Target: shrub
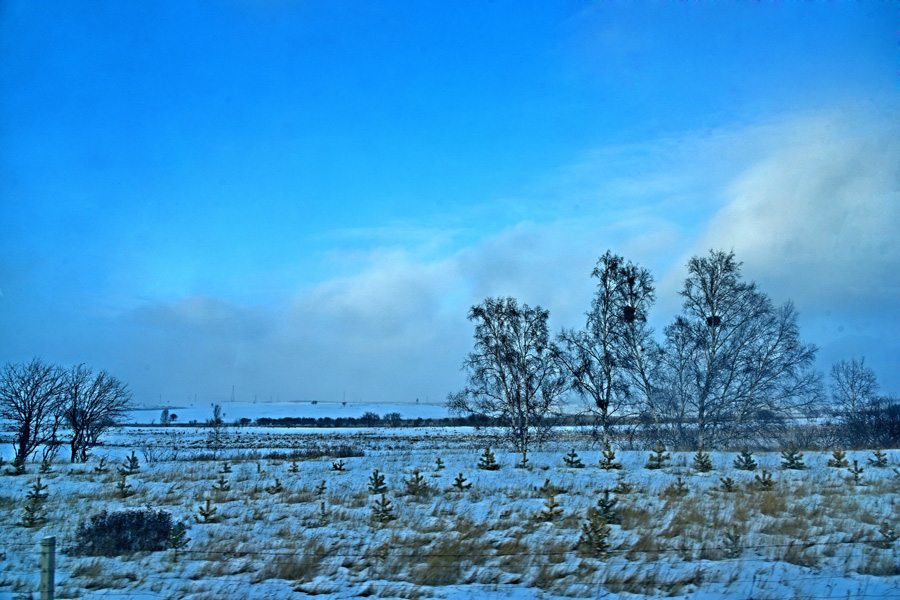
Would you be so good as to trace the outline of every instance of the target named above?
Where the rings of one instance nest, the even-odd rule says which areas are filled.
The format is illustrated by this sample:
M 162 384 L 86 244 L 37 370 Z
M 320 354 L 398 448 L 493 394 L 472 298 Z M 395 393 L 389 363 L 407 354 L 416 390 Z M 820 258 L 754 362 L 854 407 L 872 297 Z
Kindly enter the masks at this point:
M 76 531 L 73 552 L 79 555 L 102 556 L 114 556 L 141 551 L 160 551 L 166 548 L 172 529 L 175 524 L 170 513 L 162 510 L 141 509 L 110 512 L 104 511 L 94 515 L 87 521 L 81 523 Z

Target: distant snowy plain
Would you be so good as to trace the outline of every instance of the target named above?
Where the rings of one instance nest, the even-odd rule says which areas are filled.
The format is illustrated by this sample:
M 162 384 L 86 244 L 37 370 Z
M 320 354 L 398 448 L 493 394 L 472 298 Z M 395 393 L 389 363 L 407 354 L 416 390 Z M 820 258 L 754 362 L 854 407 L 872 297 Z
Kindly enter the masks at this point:
M 513 467 L 520 457 L 495 442 L 490 431 L 469 429 L 383 428 L 366 429 L 228 428 L 224 447 L 211 459 L 204 427 L 129 427 L 114 430 L 87 465 L 59 462 L 41 478 L 48 486 L 47 521 L 37 529 L 20 526 L 25 496 L 37 477 L 37 465 L 30 464 L 26 476 L 0 476 L 0 600 L 37 597 L 40 540 L 47 535 L 57 538 L 56 598 L 203 600 L 309 598 L 564 598 L 900 598 L 900 544 L 879 533 L 885 522 L 900 531 L 900 475 L 895 471 L 900 453 L 889 451 L 890 468 L 870 468 L 871 452 L 847 452 L 865 468 L 861 485 L 855 485 L 846 469 L 827 467 L 827 453 L 805 453 L 806 471 L 783 470 L 778 452 L 755 455 L 776 482 L 773 492 L 757 489 L 754 472 L 733 469 L 734 453 L 712 453 L 714 471 L 705 474 L 692 469 L 692 453 L 675 453 L 664 470 L 645 469 L 649 452 L 619 451 L 622 471 L 599 469 L 601 451 L 571 431 L 531 456 L 528 469 Z M 110 558 L 78 556 L 70 552 L 79 523 L 100 511 L 147 507 L 164 509 L 190 525 L 188 546 L 178 555 L 172 550 Z M 632 486 L 631 492 L 615 494 L 619 522 L 611 526 L 609 555 L 598 559 L 578 547 L 588 510 L 623 480 Z M 374 519 L 373 504 L 382 497 L 369 491 L 374 469 L 384 474 L 395 519 L 381 524 Z M 119 497 L 116 467 L 133 450 L 140 459 L 141 471 L 127 478 L 134 495 Z M 500 470 L 487 472 L 476 467 L 487 444 L 493 444 Z M 420 495 L 410 493 L 407 483 L 418 471 L 431 489 Z M 198 511 L 208 498 L 216 509 L 215 522 L 201 524 Z M 172 409 L 182 418 L 206 419 L 211 413 L 208 406 L 192 413 L 184 407 Z M 574 449 L 586 468 L 567 468 L 562 457 Z M 562 513 L 549 521 L 544 517 L 551 492 Z M 356 406 L 356 412 L 395 412 L 380 405 Z M 460 473 L 473 487 L 460 491 L 451 485 Z M 720 478 L 733 477 L 737 491 L 723 492 Z M 225 407 L 226 421 L 243 417 L 241 410 Z M 224 476 L 231 489 L 219 493 L 212 487 Z M 103 456 L 110 467 L 104 474 L 94 471 Z M 732 530 L 739 536 L 737 548 L 725 538 Z M 687 488 L 683 495 L 672 490 L 679 479 Z M 336 458 L 348 449 L 363 456 Z

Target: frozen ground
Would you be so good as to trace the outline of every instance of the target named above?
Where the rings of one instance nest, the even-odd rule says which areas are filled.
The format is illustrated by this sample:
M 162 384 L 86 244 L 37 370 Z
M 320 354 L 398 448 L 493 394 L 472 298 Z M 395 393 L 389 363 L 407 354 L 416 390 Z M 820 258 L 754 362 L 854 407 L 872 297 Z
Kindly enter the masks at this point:
M 345 598 L 367 596 L 390 598 L 755 598 L 900 598 L 900 544 L 880 533 L 885 522 L 900 531 L 900 476 L 894 471 L 900 452 L 889 452 L 890 468 L 869 467 L 870 452 L 847 453 L 866 468 L 857 486 L 846 469 L 827 467 L 828 454 L 806 453 L 806 471 L 782 470 L 778 453 L 755 455 L 776 483 L 770 492 L 755 487 L 755 473 L 733 469 L 733 453 L 713 453 L 713 472 L 695 472 L 689 453 L 675 453 L 664 470 L 646 470 L 648 452 L 619 452 L 622 471 L 599 469 L 600 450 L 577 442 L 563 442 L 533 454 L 528 469 L 513 468 L 519 457 L 497 448 L 498 471 L 475 468 L 488 440 L 486 431 L 399 429 L 358 430 L 232 429 L 216 460 L 198 460 L 209 455 L 202 429 L 137 427 L 119 430 L 86 466 L 59 462 L 41 480 L 47 484 L 46 523 L 33 529 L 21 526 L 25 496 L 38 476 L 35 464 L 24 477 L 0 476 L 0 599 L 17 600 L 37 591 L 40 539 L 51 535 L 57 538 L 57 598 L 180 599 Z M 172 550 L 110 558 L 72 555 L 78 523 L 101 510 L 158 507 L 191 524 L 188 546 L 177 556 Z M 600 559 L 582 551 L 578 543 L 590 507 L 624 479 L 633 489 L 615 494 L 619 522 L 611 527 L 609 555 Z M 375 500 L 367 485 L 374 469 L 384 473 L 396 519 L 382 524 L 373 519 Z M 132 449 L 141 461 L 140 472 L 127 478 L 134 495 L 120 497 L 116 467 Z M 198 509 L 209 499 L 216 511 L 215 522 L 200 524 Z M 418 470 L 430 489 L 414 495 L 407 484 Z M 586 468 L 567 468 L 562 459 L 574 446 Z M 543 517 L 552 491 L 562 513 L 549 520 Z M 461 472 L 473 487 L 459 491 L 450 485 Z M 303 458 L 348 450 L 365 456 Z M 722 477 L 734 478 L 736 491 L 722 491 Z M 104 473 L 94 471 L 102 455 L 112 467 Z M 224 475 L 231 489 L 223 492 L 212 488 Z M 682 495 L 674 487 L 678 479 L 687 487 Z M 222 473 L 226 458 L 232 472 Z M 344 471 L 333 469 L 342 459 Z

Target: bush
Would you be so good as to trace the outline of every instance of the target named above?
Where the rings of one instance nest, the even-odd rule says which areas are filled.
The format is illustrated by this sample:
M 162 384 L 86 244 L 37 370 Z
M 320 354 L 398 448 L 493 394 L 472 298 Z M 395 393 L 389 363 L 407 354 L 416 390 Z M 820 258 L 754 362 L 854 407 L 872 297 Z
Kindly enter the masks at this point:
M 172 529 L 175 524 L 170 513 L 162 510 L 141 509 L 111 512 L 103 511 L 80 524 L 75 535 L 75 542 L 72 550 L 74 554 L 96 556 L 116 556 L 141 551 L 159 551 L 165 549 Z

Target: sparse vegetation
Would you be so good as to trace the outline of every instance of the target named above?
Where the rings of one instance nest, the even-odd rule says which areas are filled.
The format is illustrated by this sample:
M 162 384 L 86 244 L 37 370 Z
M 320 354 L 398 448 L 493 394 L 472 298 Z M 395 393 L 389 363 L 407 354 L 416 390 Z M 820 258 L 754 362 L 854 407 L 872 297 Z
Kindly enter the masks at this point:
M 328 478 L 332 463 L 318 460 L 301 466 L 303 475 L 283 482 L 275 477 L 289 471 L 290 460 L 243 460 L 229 449 L 228 475 L 221 460 L 211 469 L 199 463 L 161 461 L 124 480 L 136 480 L 137 506 L 158 506 L 196 522 L 194 535 L 174 525 L 157 548 L 169 550 L 159 558 L 123 558 L 162 565 L 170 572 L 198 573 L 211 591 L 226 581 L 277 581 L 280 574 L 299 577 L 293 584 L 308 592 L 337 593 L 346 583 L 330 584 L 369 570 L 390 585 L 419 585 L 419 581 L 463 586 L 476 572 L 486 579 L 512 571 L 526 585 L 576 598 L 598 593 L 596 588 L 581 583 L 603 576 L 602 592 L 611 593 L 621 585 L 650 594 L 689 588 L 647 578 L 640 580 L 605 574 L 606 565 L 628 564 L 635 573 L 645 573 L 653 560 L 703 561 L 703 572 L 727 579 L 738 558 L 756 557 L 746 565 L 835 568 L 876 578 L 897 571 L 891 559 L 897 547 L 894 498 L 900 491 L 900 481 L 890 469 L 866 469 L 866 482 L 848 495 L 846 485 L 829 477 L 824 463 L 833 453 L 808 459 L 809 468 L 791 472 L 775 487 L 771 473 L 694 478 L 696 451 L 666 451 L 668 468 L 639 472 L 629 481 L 623 471 L 569 468 L 558 451 L 532 452 L 530 471 L 509 471 L 504 477 L 483 470 L 473 485 L 460 470 L 473 461 L 470 441 L 441 452 L 442 461 L 452 473 L 436 494 L 437 472 L 414 470 L 420 439 L 409 443 L 392 441 L 393 448 L 370 453 L 369 470 L 354 469 L 345 476 Z M 73 477 L 79 483 L 65 500 L 67 507 L 115 506 L 123 502 L 116 488 L 123 480 L 117 473 L 97 473 L 91 466 L 78 470 L 58 469 L 41 476 L 38 496 L 57 489 L 55 482 Z M 15 496 L 0 495 L 0 507 L 16 511 L 1 524 L 25 525 L 24 507 L 37 478 L 8 479 Z M 68 585 L 89 591 L 111 577 L 112 570 L 101 561 L 93 568 L 85 562 Z M 32 525 L 70 536 L 53 495 Z M 268 562 L 302 562 L 308 547 L 320 548 L 322 556 L 312 557 L 310 571 Z M 141 567 L 133 579 L 116 579 L 125 591 L 145 590 Z M 647 454 L 622 450 L 613 462 L 641 465 Z M 384 471 L 405 472 L 395 496 L 390 494 Z M 758 459 L 763 466 L 780 465 L 777 451 Z M 723 454 L 704 452 L 715 462 L 732 460 Z M 694 574 L 679 569 L 678 582 L 689 581 Z M 858 452 L 857 469 L 870 454 Z M 764 573 L 761 567 L 747 566 L 752 573 Z M 883 451 L 889 461 L 896 460 L 892 451 Z M 13 526 L 24 535 L 34 530 Z

